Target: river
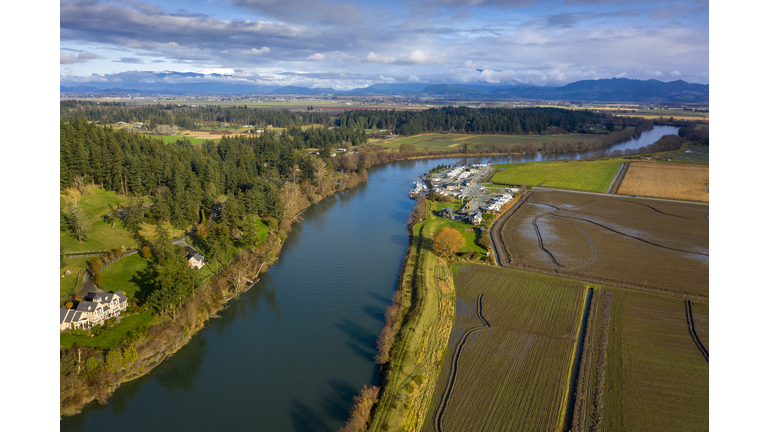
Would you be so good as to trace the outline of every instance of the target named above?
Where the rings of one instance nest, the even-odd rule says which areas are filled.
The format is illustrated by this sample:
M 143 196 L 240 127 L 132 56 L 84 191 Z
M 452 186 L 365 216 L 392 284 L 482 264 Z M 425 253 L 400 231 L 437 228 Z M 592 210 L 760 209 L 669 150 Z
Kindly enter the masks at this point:
M 282 250 L 278 263 L 262 276 L 261 281 L 226 308 L 177 353 L 146 376 L 122 385 L 103 407 L 92 402 L 81 414 L 62 419 L 60 431 L 214 430 L 301 431 L 336 431 L 344 425 L 354 395 L 366 384 L 377 384 L 377 368 L 373 361 L 376 338 L 384 323 L 383 312 L 393 295 L 408 243 L 405 223 L 413 205 L 406 192 L 416 177 L 438 164 L 452 164 L 462 159 L 454 158 L 401 161 L 370 168 L 368 181 L 307 208 L 302 223 L 295 224 Z M 520 162 L 561 159 L 577 159 L 606 150 L 636 148 L 652 143 L 665 134 L 676 134 L 677 127 L 658 126 L 629 142 L 583 153 L 469 158 L 474 162 Z

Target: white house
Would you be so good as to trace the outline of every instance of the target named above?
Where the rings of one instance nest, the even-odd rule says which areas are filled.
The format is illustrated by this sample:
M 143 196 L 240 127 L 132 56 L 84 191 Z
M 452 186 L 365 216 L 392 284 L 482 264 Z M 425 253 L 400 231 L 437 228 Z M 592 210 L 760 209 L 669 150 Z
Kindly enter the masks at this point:
M 123 293 L 119 291 L 110 293 L 88 293 L 75 309 L 60 308 L 60 332 L 69 329 L 88 329 L 100 324 L 108 319 L 119 316 L 119 313 L 127 308 L 127 296 Z

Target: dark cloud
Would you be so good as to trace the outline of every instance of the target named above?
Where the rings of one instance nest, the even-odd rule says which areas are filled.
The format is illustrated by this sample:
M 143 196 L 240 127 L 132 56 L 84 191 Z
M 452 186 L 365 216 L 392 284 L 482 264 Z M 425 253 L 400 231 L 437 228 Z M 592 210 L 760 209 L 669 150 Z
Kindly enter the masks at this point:
M 288 22 L 306 23 L 308 21 L 317 21 L 325 25 L 359 24 L 362 17 L 362 12 L 358 7 L 348 4 L 325 4 L 321 2 L 312 0 L 229 0 L 229 3 L 235 6 L 251 10 Z
M 559 14 L 546 17 L 545 21 L 547 26 L 566 27 L 571 27 L 581 19 L 581 18 L 571 13 L 563 13 Z
M 128 58 L 124 58 L 118 59 L 113 60 L 113 62 L 125 63 L 132 64 L 145 64 L 145 62 L 143 59 L 132 57 Z

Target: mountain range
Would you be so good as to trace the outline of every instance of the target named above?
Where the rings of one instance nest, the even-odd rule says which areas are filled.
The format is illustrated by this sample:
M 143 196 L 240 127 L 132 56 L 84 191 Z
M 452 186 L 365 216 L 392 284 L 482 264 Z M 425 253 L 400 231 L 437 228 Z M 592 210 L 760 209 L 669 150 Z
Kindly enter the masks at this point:
M 396 95 L 416 97 L 428 97 L 470 99 L 519 99 L 606 102 L 630 102 L 653 103 L 667 102 L 686 103 L 709 103 L 709 84 L 689 83 L 681 80 L 666 82 L 655 80 L 638 80 L 623 78 L 584 80 L 557 87 L 507 86 L 499 86 L 484 84 L 419 84 L 415 83 L 395 84 L 376 84 L 363 88 L 348 90 L 336 90 L 332 88 L 311 88 L 292 86 L 283 87 L 224 83 L 191 83 L 183 84 L 128 82 L 122 82 L 120 87 L 116 87 L 116 83 L 91 83 L 87 86 L 60 86 L 60 93 L 97 93 L 118 94 L 141 93 L 174 94 L 229 94 L 342 95 Z

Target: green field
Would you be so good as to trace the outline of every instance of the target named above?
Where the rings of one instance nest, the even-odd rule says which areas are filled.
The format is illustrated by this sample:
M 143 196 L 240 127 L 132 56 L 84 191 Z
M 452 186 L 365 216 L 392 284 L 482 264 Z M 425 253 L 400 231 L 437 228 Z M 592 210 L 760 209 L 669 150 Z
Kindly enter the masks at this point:
M 137 243 L 132 234 L 123 228 L 119 222 L 113 227 L 101 219 L 99 219 L 88 226 L 90 230 L 88 240 L 81 243 L 72 234 L 68 234 L 60 238 L 60 243 L 66 252 L 87 251 L 100 251 L 113 249 L 122 246 L 128 248 L 133 248 L 137 247 Z
M 69 296 L 75 288 L 77 284 L 79 271 L 88 267 L 90 262 L 94 258 L 90 257 L 81 257 L 77 258 L 65 258 L 65 267 L 60 269 L 60 299 L 63 299 Z M 65 274 L 67 270 L 70 271 L 70 275 Z
M 153 275 L 147 273 L 147 260 L 142 257 L 139 253 L 121 258 L 102 270 L 103 281 L 102 288 L 107 291 L 113 292 L 120 291 L 124 291 L 129 298 L 136 298 L 138 293 L 140 297 L 146 297 L 153 287 L 152 282 Z
M 148 310 L 143 313 L 122 318 L 120 325 L 115 325 L 103 331 L 99 335 L 94 337 L 82 336 L 77 336 L 67 333 L 60 333 L 60 348 L 69 348 L 76 344 L 102 349 L 110 349 L 114 347 L 129 335 L 132 331 L 140 331 L 149 327 L 154 324 L 153 321 L 162 321 L 162 319 L 152 317 L 152 310 Z
M 579 423 L 579 430 L 621 430 L 644 431 L 679 430 L 708 430 L 709 406 L 709 370 L 708 363 L 688 332 L 684 300 L 613 288 L 597 290 L 602 292 L 593 300 L 593 310 L 600 319 L 591 356 L 585 356 L 588 372 L 590 387 L 585 405 L 587 410 Z M 693 303 L 695 327 L 703 343 L 708 345 L 708 303 Z M 603 333 L 607 321 L 609 330 Z M 606 343 L 601 333 L 607 337 Z
M 681 152 L 671 152 L 662 154 L 662 156 L 670 159 L 674 162 L 683 162 L 701 164 L 709 164 L 709 146 L 701 145 L 688 145 L 687 148 L 690 152 L 683 151 Z
M 98 187 L 87 187 L 88 193 L 79 197 L 78 204 L 85 213 L 88 220 L 91 220 L 96 217 L 105 215 L 109 210 L 109 206 L 118 207 L 126 203 L 124 199 L 119 197 L 115 192 L 110 191 L 106 191 Z M 67 208 L 63 197 L 60 197 L 60 206 L 62 209 Z
M 162 140 L 166 143 L 174 143 L 185 138 L 189 140 L 191 144 L 199 144 L 204 143 L 208 141 L 212 141 L 216 142 L 220 140 L 220 138 L 214 139 L 203 139 L 191 137 L 186 137 L 181 135 L 181 133 L 177 133 L 177 134 L 169 136 L 157 135 L 143 135 L 152 138 L 157 138 Z
M 414 144 L 417 150 L 423 150 L 427 147 L 431 150 L 441 150 L 460 149 L 465 142 L 469 144 L 469 148 L 476 148 L 479 143 L 487 148 L 493 145 L 510 146 L 517 144 L 523 144 L 532 143 L 541 148 L 545 142 L 560 141 L 579 141 L 594 138 L 592 135 L 578 134 L 540 135 L 484 135 L 462 134 L 435 134 L 427 134 L 382 142 L 381 145 L 388 148 L 399 149 L 400 145 L 406 143 L 410 143 Z
M 479 264 L 460 264 L 453 267 L 456 292 L 456 312 L 450 339 L 428 415 L 421 431 L 434 432 L 439 421 L 443 430 L 485 430 L 500 431 L 529 430 L 531 425 L 536 425 L 536 430 L 562 430 L 566 390 L 585 297 L 585 288 L 581 282 Z
M 543 183 L 541 187 L 561 188 L 600 192 L 606 192 L 614 179 L 623 160 L 618 159 L 595 161 L 577 161 L 518 163 L 493 165 L 498 171 L 491 178 L 492 182 L 497 183 L 515 185 L 523 184 L 533 186 Z

